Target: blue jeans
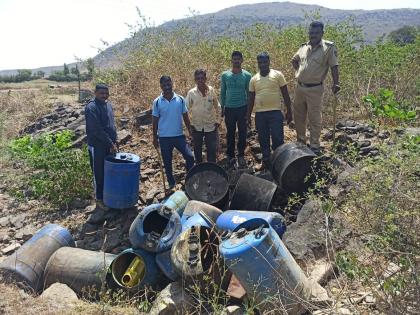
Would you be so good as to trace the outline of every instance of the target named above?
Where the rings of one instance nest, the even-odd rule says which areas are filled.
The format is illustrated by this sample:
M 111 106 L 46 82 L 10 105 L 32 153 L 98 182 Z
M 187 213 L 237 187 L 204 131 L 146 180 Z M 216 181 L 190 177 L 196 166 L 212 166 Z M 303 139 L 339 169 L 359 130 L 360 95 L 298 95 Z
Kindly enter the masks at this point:
M 173 149 L 176 148 L 182 155 L 186 162 L 186 166 L 187 172 L 194 166 L 194 158 L 192 152 L 187 143 L 184 135 L 180 136 L 172 137 L 160 137 L 159 140 L 163 162 L 169 186 L 175 186 L 175 180 L 173 176 L 172 160 L 173 156 Z
M 258 134 L 258 138 L 261 148 L 264 161 L 270 159 L 270 135 L 271 137 L 271 146 L 273 151 L 278 147 L 284 143 L 284 135 L 283 124 L 284 118 L 282 112 L 279 110 L 272 110 L 274 111 L 258 112 L 256 113 L 255 118 L 256 127 Z

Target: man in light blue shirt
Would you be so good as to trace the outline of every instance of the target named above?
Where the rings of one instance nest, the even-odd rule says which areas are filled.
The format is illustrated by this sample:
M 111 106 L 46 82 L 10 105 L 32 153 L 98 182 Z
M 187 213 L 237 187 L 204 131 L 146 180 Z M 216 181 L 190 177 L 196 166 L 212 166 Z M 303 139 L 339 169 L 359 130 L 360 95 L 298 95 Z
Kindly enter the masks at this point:
M 162 94 L 154 100 L 152 109 L 153 125 L 153 144 L 157 150 L 160 144 L 161 153 L 170 190 L 175 186 L 175 180 L 173 175 L 172 160 L 173 149 L 176 148 L 183 156 L 186 162 L 186 166 L 187 172 L 194 164 L 194 158 L 191 150 L 186 142 L 186 138 L 183 132 L 183 120 L 190 136 L 191 134 L 191 127 L 187 109 L 183 97 L 173 92 L 173 88 L 172 79 L 168 76 L 162 76 L 160 79 L 160 85 L 162 90 Z

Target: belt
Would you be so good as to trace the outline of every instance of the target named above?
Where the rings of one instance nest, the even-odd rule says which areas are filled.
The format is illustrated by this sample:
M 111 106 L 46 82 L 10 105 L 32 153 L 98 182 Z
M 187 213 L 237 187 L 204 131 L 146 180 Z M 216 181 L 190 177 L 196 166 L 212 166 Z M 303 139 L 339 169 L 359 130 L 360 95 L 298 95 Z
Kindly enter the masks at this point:
M 298 83 L 298 84 L 303 87 L 309 87 L 307 88 L 318 86 L 323 84 L 322 82 L 318 83 L 308 83 L 308 84 L 300 82 L 299 80 Z

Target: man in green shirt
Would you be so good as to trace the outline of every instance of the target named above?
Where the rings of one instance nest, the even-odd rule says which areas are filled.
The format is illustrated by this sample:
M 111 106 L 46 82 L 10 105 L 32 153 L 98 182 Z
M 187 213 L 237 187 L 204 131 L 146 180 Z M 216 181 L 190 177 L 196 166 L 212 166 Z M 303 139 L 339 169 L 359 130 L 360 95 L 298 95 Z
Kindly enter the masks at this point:
M 237 145 L 238 155 L 238 161 L 239 167 L 246 167 L 246 161 L 244 157 L 244 153 L 246 145 L 247 127 L 247 123 L 246 119 L 247 111 L 249 84 L 251 78 L 251 74 L 245 70 L 242 69 L 241 66 L 243 59 L 242 53 L 238 51 L 233 51 L 231 58 L 232 64 L 232 69 L 224 72 L 221 77 L 221 84 L 220 101 L 222 109 L 222 117 L 225 117 L 225 121 L 227 132 L 226 136 L 227 140 L 227 156 L 231 165 L 235 163 L 235 140 L 236 126 L 238 129 L 238 141 Z

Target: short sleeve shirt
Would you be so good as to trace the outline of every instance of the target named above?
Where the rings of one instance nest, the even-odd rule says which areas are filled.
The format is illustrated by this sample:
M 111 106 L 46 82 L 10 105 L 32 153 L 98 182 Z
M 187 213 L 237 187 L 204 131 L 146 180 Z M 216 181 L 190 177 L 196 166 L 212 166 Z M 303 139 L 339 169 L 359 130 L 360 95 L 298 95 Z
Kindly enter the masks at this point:
M 187 107 L 191 116 L 191 125 L 198 131 L 210 132 L 215 130 L 215 124 L 220 123 L 219 118 L 219 103 L 214 88 L 208 85 L 208 90 L 205 96 L 203 95 L 197 87 L 195 87 L 189 91 L 185 99 Z
M 185 102 L 182 96 L 180 96 L 175 93 L 170 101 L 169 101 L 161 95 L 154 100 L 152 108 L 152 116 L 159 117 L 158 129 L 158 133 L 159 137 L 174 137 L 183 135 L 183 114 L 188 112 Z
M 254 111 L 259 112 L 275 110 L 281 110 L 282 108 L 281 92 L 280 88 L 286 85 L 287 83 L 283 74 L 279 70 L 270 69 L 270 70 L 267 76 L 262 76 L 258 73 L 252 77 L 249 86 L 249 92 L 255 92 L 255 98 Z
M 298 81 L 307 84 L 314 84 L 323 82 L 328 72 L 328 69 L 334 66 L 338 65 L 337 49 L 333 42 L 322 40 L 316 47 L 312 47 L 309 42 L 302 45 L 294 56 L 293 59 L 299 62 L 299 67 L 295 75 Z

